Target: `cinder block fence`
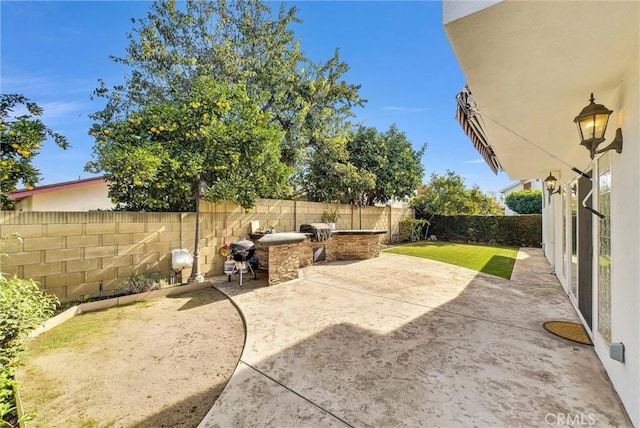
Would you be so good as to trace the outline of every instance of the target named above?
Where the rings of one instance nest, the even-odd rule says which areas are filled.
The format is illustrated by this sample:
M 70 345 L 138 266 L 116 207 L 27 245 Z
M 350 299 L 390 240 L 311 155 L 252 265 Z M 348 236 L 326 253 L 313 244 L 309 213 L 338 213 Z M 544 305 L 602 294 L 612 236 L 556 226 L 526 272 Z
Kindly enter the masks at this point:
M 0 270 L 6 276 L 36 279 L 44 290 L 57 295 L 62 300 L 79 300 L 102 295 L 115 294 L 131 274 L 155 272 L 169 278 L 171 267 L 171 249 L 187 248 L 193 255 L 196 213 L 87 212 L 22 212 L 2 211 L 0 215 L 0 237 L 19 232 L 23 241 L 10 240 L 2 251 L 8 255 L 0 260 Z M 200 218 L 200 270 L 207 276 L 222 274 L 224 258 L 219 255 L 220 247 L 242 236 L 248 237 L 252 220 L 258 220 L 261 226 L 273 226 L 278 233 L 299 230 L 300 224 L 320 222 L 322 213 L 329 205 L 319 203 L 262 199 L 249 212 L 230 202 L 215 204 L 202 202 Z M 357 207 L 349 205 L 332 205 L 338 208 L 341 216 L 337 223 L 337 229 L 386 229 L 388 234 L 380 235 L 381 243 L 390 241 L 392 236 L 399 231 L 399 222 L 406 217 L 413 217 L 413 210 L 384 207 Z M 190 275 L 190 270 L 184 269 L 183 277 Z

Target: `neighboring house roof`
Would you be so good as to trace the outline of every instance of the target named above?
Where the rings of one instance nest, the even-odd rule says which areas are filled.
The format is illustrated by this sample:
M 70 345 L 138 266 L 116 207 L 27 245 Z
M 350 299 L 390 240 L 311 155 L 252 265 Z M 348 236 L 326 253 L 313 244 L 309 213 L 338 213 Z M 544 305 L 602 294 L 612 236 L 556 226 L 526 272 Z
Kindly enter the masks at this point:
M 519 190 L 542 190 L 542 180 L 538 178 L 534 179 L 522 180 L 515 182 L 504 188 L 498 191 L 502 194 L 506 196 L 506 195 L 514 191 Z
M 109 195 L 109 187 L 104 177 L 93 177 L 91 178 L 83 179 L 40 186 L 33 189 L 22 189 L 9 195 L 15 202 L 13 209 L 17 211 L 77 211 L 110 210 L 115 207 Z
M 96 177 L 65 182 L 39 186 L 31 190 L 26 189 L 22 189 L 10 194 L 9 197 L 15 201 L 19 201 L 29 196 L 37 195 L 52 192 L 86 186 L 91 184 L 104 183 L 105 179 L 102 177 Z
M 513 191 L 520 186 L 522 186 L 522 182 L 520 181 L 513 183 L 508 186 L 504 188 L 499 190 L 499 193 L 505 194 L 509 193 Z

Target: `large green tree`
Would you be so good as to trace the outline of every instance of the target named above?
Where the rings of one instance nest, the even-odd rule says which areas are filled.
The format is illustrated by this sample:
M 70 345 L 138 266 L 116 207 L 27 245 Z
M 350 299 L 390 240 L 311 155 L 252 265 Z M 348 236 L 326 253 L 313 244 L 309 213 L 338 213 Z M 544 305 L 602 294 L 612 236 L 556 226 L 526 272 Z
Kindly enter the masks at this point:
M 40 179 L 40 172 L 33 165 L 33 159 L 38 155 L 42 144 L 49 136 L 61 148 L 66 149 L 69 145 L 65 137 L 53 131 L 44 124 L 39 118 L 44 110 L 37 104 L 20 94 L 1 94 L 0 99 L 0 208 L 12 208 L 14 203 L 9 199 L 8 195 L 17 189 L 17 185 L 21 182 L 30 190 Z M 24 114 L 14 117 L 15 109 L 25 109 Z
M 375 174 L 358 167 L 349 161 L 349 154 L 346 148 L 346 136 L 333 135 L 333 138 L 329 138 L 309 151 L 307 163 L 302 175 L 300 190 L 309 201 L 352 204 L 350 203 L 360 203 L 365 192 L 375 186 Z
M 426 146 L 422 146 L 419 150 L 413 150 L 411 143 L 403 132 L 399 131 L 396 125 L 392 125 L 386 132 L 380 133 L 373 127 L 358 126 L 347 145 L 349 153 L 349 161 L 356 167 L 375 175 L 375 185 L 365 189 L 362 198 L 365 204 L 386 203 L 393 199 L 401 199 L 408 196 L 413 196 L 424 175 L 424 170 L 421 164 L 421 159 Z
M 193 84 L 183 103 L 165 102 L 148 106 L 131 112 L 125 120 L 114 120 L 102 125 L 95 124 L 91 132 L 97 140 L 94 149 L 96 160 L 87 166 L 93 171 L 105 170 L 105 179 L 110 183 L 109 194 L 120 209 L 143 211 L 188 211 L 194 208 L 195 187 L 202 179 L 210 186 L 205 199 L 216 201 L 224 199 L 233 201 L 245 208 L 251 208 L 257 198 L 265 195 L 275 197 L 283 195 L 287 184 L 288 169 L 280 160 L 279 142 L 283 132 L 270 122 L 270 113 L 260 110 L 255 98 L 249 96 L 244 85 L 229 86 L 201 76 Z
M 497 201 L 493 198 L 482 193 L 478 187 L 474 186 L 470 189 L 466 188 L 463 177 L 448 169 L 444 176 L 440 176 L 435 173 L 431 175 L 430 181 L 412 201 L 411 205 L 416 211 L 416 218 L 428 218 L 432 215 L 500 215 L 502 212 Z
M 184 94 L 188 94 L 195 81 L 202 76 L 213 76 L 217 82 L 228 85 L 245 85 L 248 96 L 256 101 L 261 111 L 269 113 L 268 120 L 282 131 L 280 142 L 280 161 L 299 170 L 295 176 L 301 180 L 309 166 L 305 162 L 322 152 L 325 144 L 332 146 L 346 143 L 348 127 L 342 126 L 351 115 L 353 106 L 362 106 L 364 102 L 358 95 L 359 86 L 346 83 L 342 77 L 348 69 L 347 64 L 340 60 L 338 51 L 326 62 L 315 63 L 305 56 L 291 28 L 292 24 L 299 23 L 296 8 L 281 6 L 277 14 L 259 0 L 237 2 L 192 0 L 177 4 L 172 0 L 163 0 L 152 4 L 146 18 L 133 19 L 134 29 L 128 36 L 129 44 L 126 56 L 111 58 L 129 70 L 124 84 L 110 87 L 102 83 L 94 94 L 106 100 L 106 107 L 92 116 L 100 128 L 107 128 L 111 122 L 125 119 L 134 111 L 157 104 L 183 102 Z M 91 167 L 108 171 L 99 161 Z M 292 182 L 292 188 L 299 188 L 300 182 Z

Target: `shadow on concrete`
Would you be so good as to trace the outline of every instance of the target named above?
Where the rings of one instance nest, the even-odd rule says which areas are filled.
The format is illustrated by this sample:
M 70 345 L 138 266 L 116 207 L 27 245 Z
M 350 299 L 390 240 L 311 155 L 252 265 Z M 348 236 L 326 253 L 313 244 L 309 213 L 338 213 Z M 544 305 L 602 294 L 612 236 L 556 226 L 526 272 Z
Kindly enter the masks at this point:
M 581 415 L 594 418 L 597 426 L 627 426 L 631 425 L 593 349 L 554 337 L 544 331 L 541 324 L 549 319 L 577 319 L 573 308 L 556 279 L 545 271 L 533 271 L 522 280 L 509 281 L 481 274 L 457 273 L 453 268 L 438 266 L 444 270 L 435 276 L 438 261 L 405 262 L 394 255 L 375 261 L 363 261 L 360 265 L 364 277 L 354 278 L 353 266 L 314 269 L 304 281 L 249 293 L 231 294 L 248 319 L 247 343 L 240 363 L 247 365 L 241 376 L 237 372 L 201 426 L 314 426 L 313 414 L 329 415 L 331 425 L 391 427 L 396 426 L 545 426 L 550 415 Z
M 177 310 L 182 311 L 213 304 L 220 301 L 228 299 L 225 295 L 212 286 L 212 287 L 205 288 L 177 295 L 168 295 L 167 298 L 177 298 L 182 299 L 187 298 L 190 299 Z
M 169 428 L 178 427 L 191 428 L 197 425 L 190 421 L 201 420 L 206 414 L 225 387 L 228 382 L 224 382 L 214 385 L 210 388 L 197 394 L 192 395 L 187 399 L 181 401 L 167 408 L 161 409 L 155 414 L 136 424 L 135 428 Z
M 500 277 L 509 280 L 511 277 L 515 263 L 515 259 L 498 255 L 494 255 L 480 270 L 480 272 Z

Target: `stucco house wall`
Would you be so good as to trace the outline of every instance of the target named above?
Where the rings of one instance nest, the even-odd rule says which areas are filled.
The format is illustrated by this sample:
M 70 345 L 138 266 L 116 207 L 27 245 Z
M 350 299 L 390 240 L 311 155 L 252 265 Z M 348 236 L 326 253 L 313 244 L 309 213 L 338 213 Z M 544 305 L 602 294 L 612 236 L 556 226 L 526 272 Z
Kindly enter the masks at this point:
M 612 99 L 607 101 L 615 113 L 610 119 L 612 133 L 618 127 L 622 127 L 624 138 L 624 148 L 621 154 L 612 153 L 611 159 L 612 183 L 611 199 L 612 283 L 612 342 L 623 342 L 626 349 L 627 362 L 623 364 L 608 358 L 608 347 L 599 334 L 595 336 L 595 348 L 621 397 L 629 409 L 636 426 L 640 426 L 640 77 L 639 61 L 637 60 L 634 67 L 629 69 Z M 608 140 L 610 142 L 614 135 L 610 134 Z M 597 271 L 597 264 L 593 267 Z
M 610 98 L 600 101 L 614 111 L 609 120 L 605 145 L 612 140 L 618 126 L 622 129 L 624 141 L 623 153 L 609 152 L 611 161 L 611 254 L 612 264 L 611 309 L 612 343 L 623 343 L 625 348 L 625 364 L 609 358 L 609 346 L 598 331 L 598 235 L 600 231 L 599 221 L 594 217 L 593 221 L 594 253 L 592 272 L 593 278 L 593 328 L 591 332 L 595 350 L 636 426 L 640 426 L 640 215 L 640 80 L 640 61 L 636 61 L 634 66 L 628 70 Z M 568 295 L 571 286 L 570 267 L 562 252 L 562 239 L 570 240 L 569 230 L 563 229 L 563 215 L 569 216 L 567 204 L 563 207 L 562 194 L 552 195 L 552 203 L 543 210 L 543 232 L 547 257 L 554 266 L 556 275 Z M 575 176 L 568 168 L 559 173 L 565 177 Z M 593 176 L 597 178 L 598 172 L 597 156 L 593 166 Z M 565 192 L 569 192 L 567 179 L 560 183 Z M 597 197 L 593 199 L 593 206 L 598 210 Z M 599 190 L 595 185 L 594 194 Z M 544 233 L 548 229 L 554 233 Z
M 13 193 L 11 197 L 17 200 L 15 207 L 15 211 L 78 211 L 109 210 L 113 208 L 113 204 L 108 196 L 108 187 L 105 181 L 100 178 L 80 180 L 37 187 L 32 190 L 24 190 Z
M 443 13 L 445 30 L 477 103 L 477 111 L 488 118 L 484 122 L 491 147 L 510 178 L 517 180 L 546 176 L 551 172 L 557 179 L 561 192 L 550 196 L 543 188 L 543 243 L 546 256 L 594 343 L 594 349 L 635 426 L 640 426 L 640 4 L 636 1 L 604 2 L 567 2 L 467 1 L 443 0 Z M 595 94 L 596 102 L 613 110 L 601 149 L 613 141 L 617 128 L 621 128 L 624 142 L 621 154 L 613 150 L 591 158 L 580 142 L 573 119 L 587 103 L 591 92 Z M 606 221 L 577 207 L 583 203 L 597 210 L 605 210 L 606 206 L 599 206 L 599 192 L 607 187 L 606 180 L 600 181 L 600 165 L 610 168 L 610 257 L 599 254 L 602 242 L 606 242 Z M 587 198 L 571 197 L 571 185 L 581 177 L 573 168 L 581 170 L 592 178 L 593 193 Z M 624 344 L 624 362 L 610 357 L 610 345 Z M 584 257 L 573 252 L 574 244 L 578 245 L 587 243 L 592 255 Z M 610 313 L 610 343 L 601 331 L 606 324 L 606 313 Z M 600 265 L 612 268 L 609 289 Z M 610 289 L 610 311 L 604 305 Z M 585 298 L 591 304 L 591 310 L 584 308 Z M 584 310 L 592 318 L 591 324 L 583 314 Z M 591 220 L 591 230 L 583 226 Z M 572 204 L 578 215 L 572 216 Z

